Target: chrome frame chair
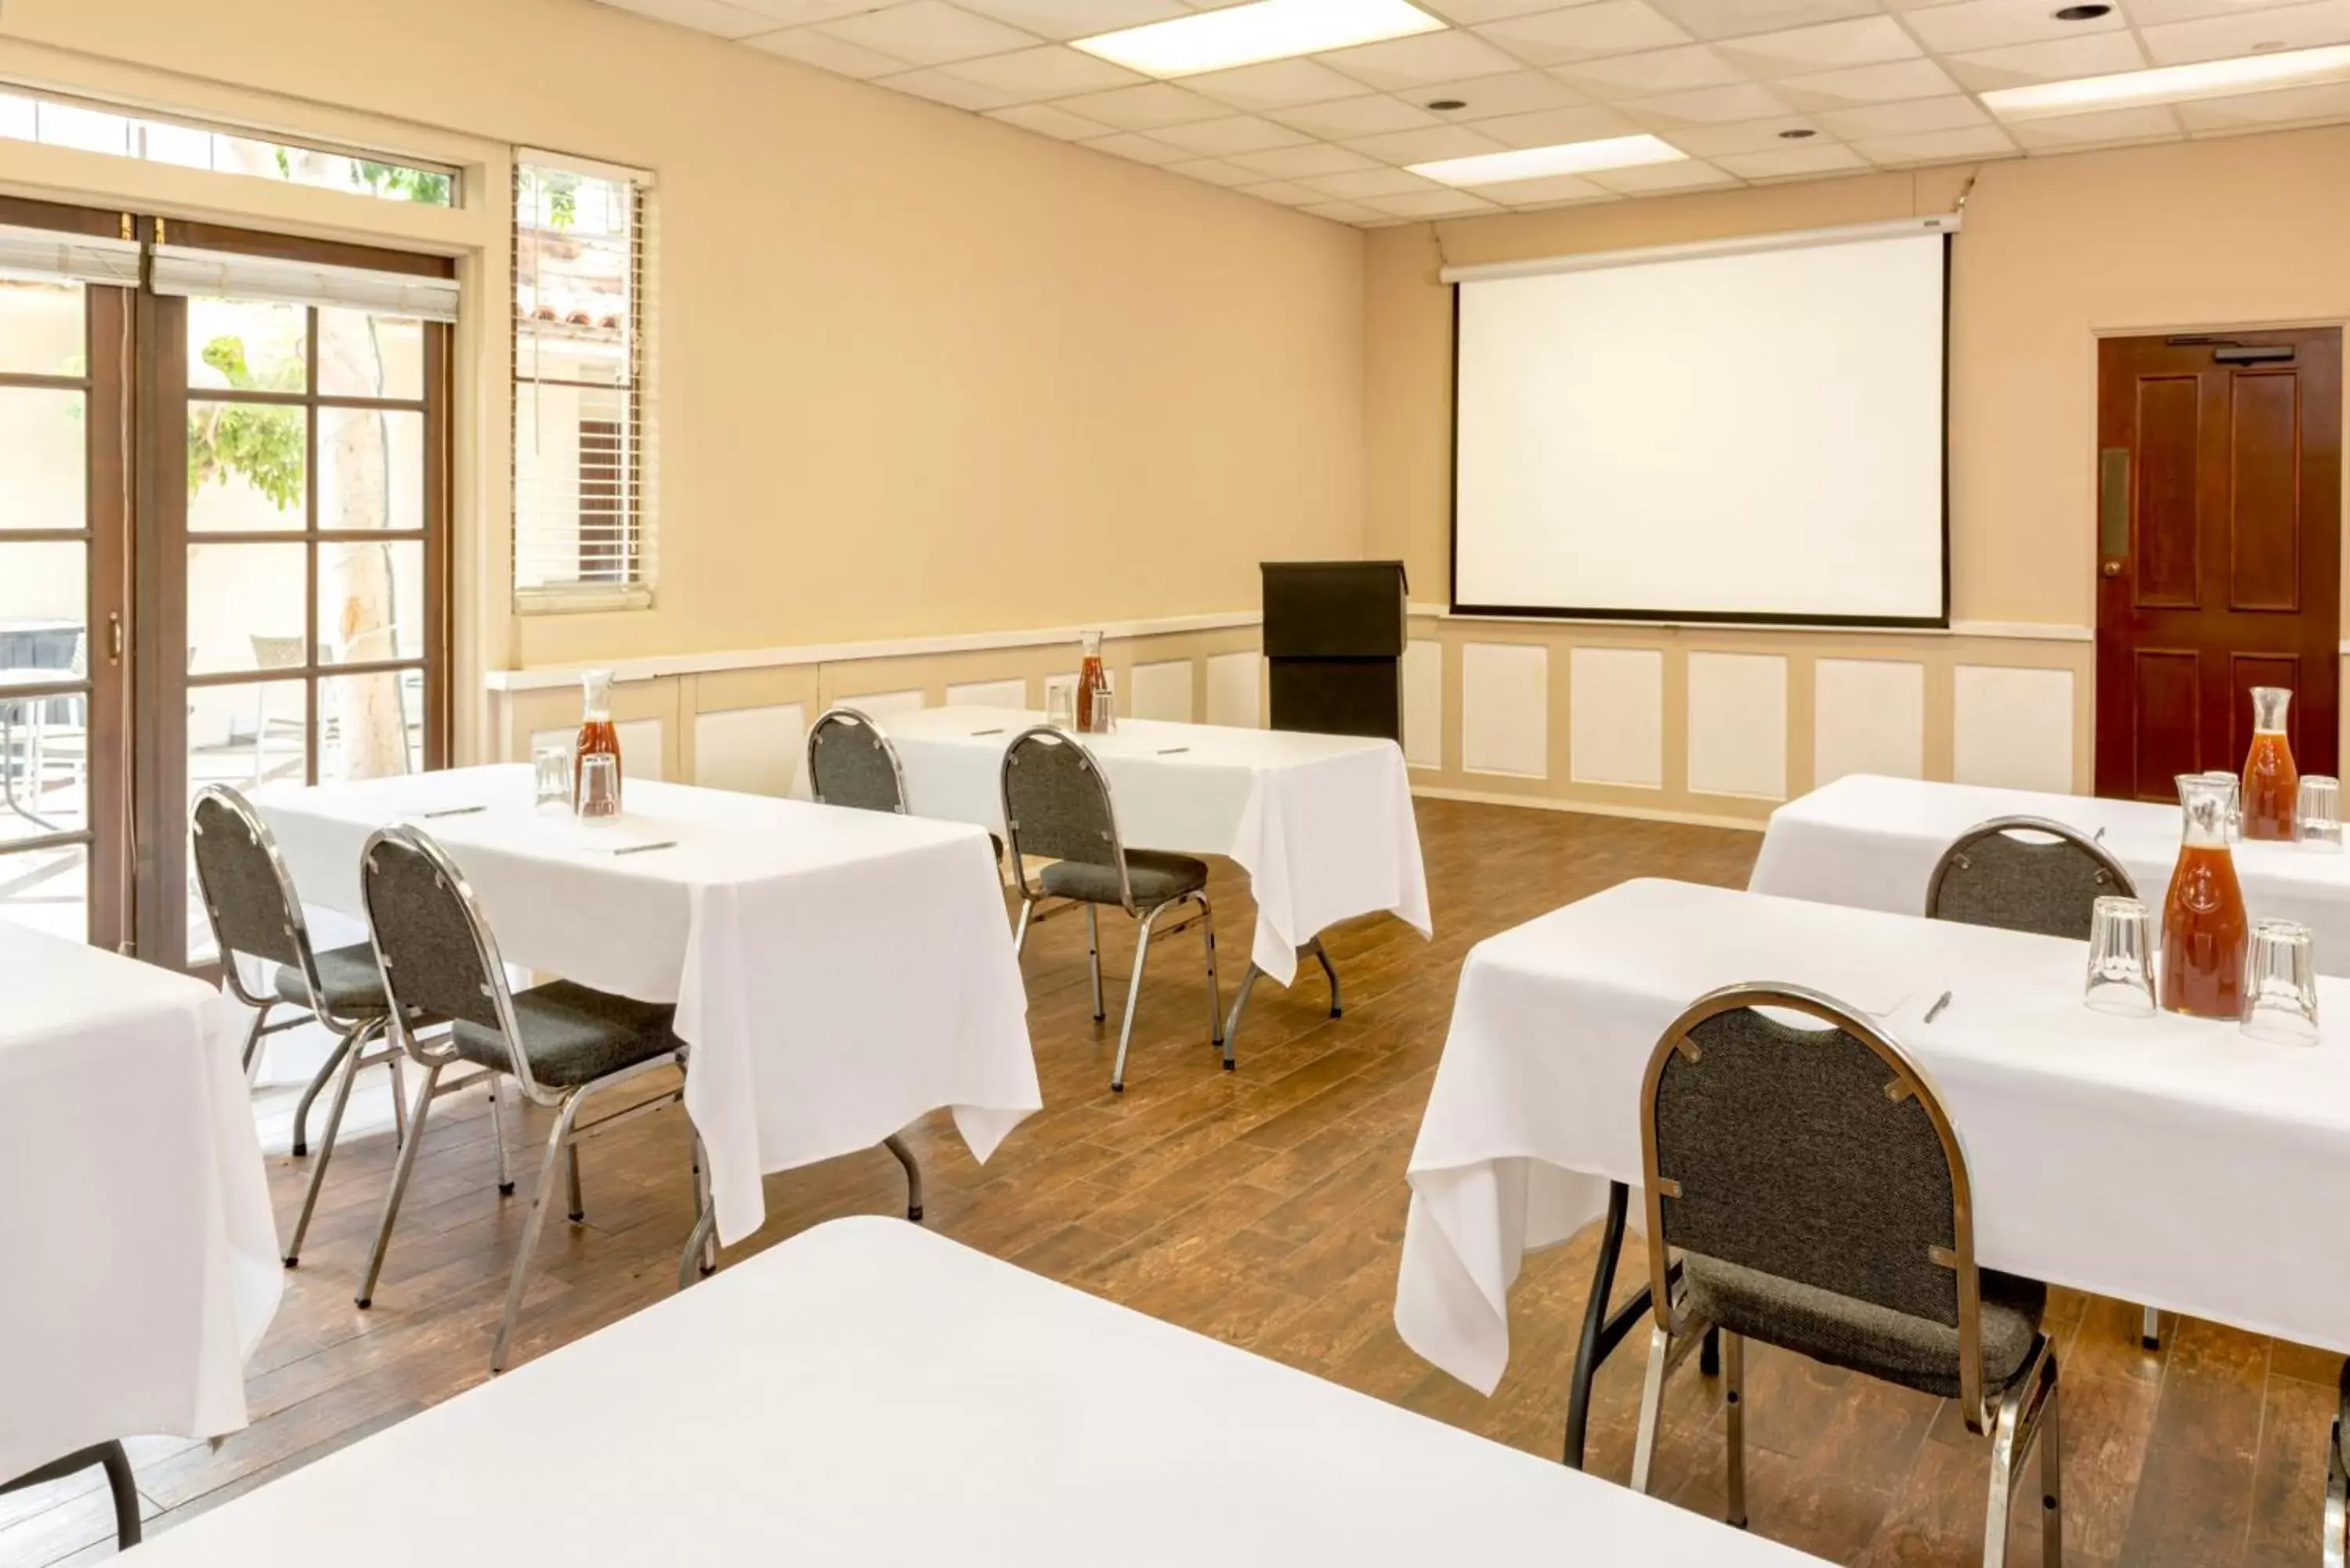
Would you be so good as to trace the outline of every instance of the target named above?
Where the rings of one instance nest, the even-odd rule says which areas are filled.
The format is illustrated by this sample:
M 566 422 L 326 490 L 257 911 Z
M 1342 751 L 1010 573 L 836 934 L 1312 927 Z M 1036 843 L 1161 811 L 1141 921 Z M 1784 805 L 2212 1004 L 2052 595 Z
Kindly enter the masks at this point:
M 805 746 L 810 796 L 817 803 L 907 815 L 907 794 L 902 767 L 897 750 L 879 723 L 861 710 L 845 705 L 833 705 L 819 715 L 809 729 Z M 864 731 L 872 748 L 887 761 L 892 793 L 887 805 L 873 799 L 834 798 L 827 794 L 825 775 L 820 757 L 828 737 L 840 731 Z
M 362 849 L 361 899 L 387 996 L 391 1002 L 390 1031 L 396 1043 L 422 1070 L 367 1269 L 353 1300 L 362 1310 L 369 1307 L 432 1101 L 486 1079 L 494 1088 L 500 1070 L 475 1063 L 476 1071 L 442 1084 L 441 1075 L 462 1061 L 452 1032 L 431 1044 L 420 1039 L 411 1022 L 422 1009 L 402 1002 L 403 973 L 387 952 L 375 901 L 380 854 L 414 854 L 428 865 L 468 928 L 480 980 L 478 999 L 465 998 L 472 1023 L 501 1036 L 509 1071 L 527 1100 L 556 1111 L 491 1353 L 491 1372 L 502 1372 L 560 1159 L 567 1160 L 568 1218 L 576 1224 L 585 1220 L 577 1153 L 578 1144 L 650 1112 L 683 1101 L 682 1083 L 582 1124 L 577 1115 L 588 1097 L 673 1063 L 682 1073 L 687 1054 L 681 1044 L 569 1087 L 541 1085 L 536 1076 L 498 946 L 463 874 L 436 842 L 415 826 L 397 826 L 370 834 Z M 500 1193 L 513 1191 L 502 1127 L 498 1141 Z M 707 1187 L 698 1141 L 694 1144 L 697 1195 Z M 492 1113 L 494 1127 L 502 1115 L 494 1092 Z
M 1999 877 L 2030 876 L 2038 877 L 2071 860 L 2073 871 L 2085 873 L 2078 890 L 2089 900 L 2100 896 L 2138 898 L 2132 877 L 2119 861 L 2097 841 L 2056 820 L 2031 815 L 2008 815 L 1987 820 L 1968 829 L 1945 848 L 1929 876 L 1924 910 L 1927 917 L 2084 940 L 2090 933 L 2091 911 L 2085 901 L 2076 911 L 2043 902 L 2039 908 L 1995 918 L 1981 907 L 1954 912 L 1945 908 L 1956 891 L 1973 892 L 1966 884 L 1971 877 Z M 2149 1351 L 2159 1348 L 2160 1316 L 2156 1308 L 2142 1308 L 2141 1345 Z M 2015 840 L 2019 832 L 2039 835 L 2056 841 L 2047 845 L 2025 845 Z M 2000 859 L 1984 858 L 1983 846 L 1998 844 Z
M 2350 1456 L 2345 1456 L 2345 1441 L 2350 1441 L 2350 1361 L 2345 1361 L 2339 1388 L 2337 1411 L 2327 1444 L 2327 1479 L 2323 1518 L 2322 1563 L 2324 1568 L 2344 1568 L 2350 1557 Z
M 1882 1094 L 1896 1107 L 1914 1096 L 1941 1149 L 1951 1205 L 1949 1248 L 1935 1242 L 1923 1249 L 1923 1268 L 1954 1272 L 1958 1408 L 1970 1432 L 1992 1438 L 1983 1559 L 1986 1568 L 2000 1568 L 2005 1562 L 2012 1496 L 2036 1443 L 2041 1453 L 2043 1568 L 2061 1568 L 2063 1524 L 2057 1362 L 2049 1337 L 2034 1324 L 2033 1342 L 2003 1387 L 1986 1389 L 1981 1278 L 1974 1250 L 1970 1179 L 1963 1148 L 1929 1079 L 1896 1042 L 1843 1004 L 1809 989 L 1750 983 L 1723 987 L 1699 999 L 1668 1027 L 1651 1055 L 1642 1081 L 1640 1126 L 1653 1321 L 1630 1485 L 1638 1491 L 1649 1490 L 1667 1379 L 1693 1347 L 1719 1334 L 1726 1404 L 1728 1523 L 1745 1528 L 1742 1376 L 1743 1338 L 1689 1310 L 1684 1258 L 1676 1260 L 1676 1223 L 1664 1206 L 1685 1199 L 1683 1181 L 1662 1170 L 1658 1123 L 1666 1075 L 1678 1058 L 1695 1069 L 1705 1051 L 1692 1033 L 1722 1015 L 1766 1008 L 1799 1012 L 1872 1052 L 1887 1074 Z M 1826 1285 L 1723 1259 L 1754 1274 L 1834 1295 Z M 1898 1316 L 1919 1318 L 1910 1308 L 1880 1299 L 1856 1304 Z M 1885 1282 L 1888 1296 L 1920 1284 L 1915 1280 Z M 1718 1213 L 1698 1223 L 1728 1223 Z
M 385 1066 L 392 1086 L 396 1136 L 404 1141 L 407 1126 L 400 1052 L 386 1037 L 387 1012 L 338 1014 L 328 1003 L 302 903 L 269 829 L 238 790 L 217 783 L 199 790 L 191 805 L 192 863 L 230 994 L 255 1012 L 243 1049 L 242 1064 L 249 1076 L 255 1070 L 262 1038 L 316 1021 L 337 1033 L 337 1044 L 296 1102 L 292 1154 L 298 1158 L 308 1154 L 305 1128 L 309 1109 L 323 1086 L 332 1078 L 335 1089 L 297 1220 L 282 1257 L 286 1268 L 296 1267 L 317 1200 L 353 1085 L 361 1069 Z M 250 912 L 257 924 L 244 929 L 238 912 L 223 910 L 223 889 L 214 887 L 203 841 L 211 833 L 240 831 L 265 862 L 277 895 L 277 909 Z M 304 1002 L 290 1002 L 283 994 L 257 995 L 247 986 L 236 958 L 240 954 L 274 964 L 297 977 Z M 279 1005 L 307 1006 L 308 1011 L 271 1024 L 269 1013 Z
M 1110 1084 L 1113 1093 L 1122 1093 L 1130 1042 L 1147 960 L 1153 934 L 1173 936 L 1197 923 L 1201 927 L 1205 953 L 1211 1044 L 1222 1052 L 1224 1071 L 1236 1069 L 1233 1047 L 1222 1013 L 1212 909 L 1203 886 L 1145 908 L 1137 905 L 1128 852 L 1123 849 L 1109 785 L 1091 753 L 1075 735 L 1049 725 L 1036 725 L 1015 735 L 1005 748 L 1000 770 L 1000 784 L 1011 862 L 1015 869 L 1022 903 L 1015 935 L 1015 955 L 1023 951 L 1030 925 L 1081 906 L 1087 912 L 1094 1020 L 1105 1019 L 1097 901 L 1054 894 L 1030 880 L 1026 855 L 1111 867 L 1117 872 L 1119 908 L 1139 922 L 1138 944 Z M 1099 822 L 1089 829 L 1095 836 L 1031 822 L 1026 844 L 1013 781 L 1024 751 L 1045 746 L 1075 748 L 1078 770 L 1098 790 Z M 1198 911 L 1160 930 L 1157 922 L 1167 911 L 1187 904 L 1196 905 Z M 1040 911 L 1039 907 L 1056 898 L 1061 900 Z

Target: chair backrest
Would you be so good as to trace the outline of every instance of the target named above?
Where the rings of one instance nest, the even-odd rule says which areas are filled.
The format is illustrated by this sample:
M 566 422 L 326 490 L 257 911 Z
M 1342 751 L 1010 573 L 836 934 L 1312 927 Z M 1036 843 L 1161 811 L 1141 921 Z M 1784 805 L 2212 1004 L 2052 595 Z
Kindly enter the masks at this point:
M 1011 858 L 1019 870 L 1023 892 L 1031 897 L 1024 857 L 1033 857 L 1115 867 L 1118 872 L 1124 903 L 1132 904 L 1109 787 L 1095 758 L 1075 736 L 1051 726 L 1035 726 L 1014 737 L 1004 752 L 1001 771 L 1002 800 Z
M 1929 880 L 1925 913 L 1929 918 L 2079 940 L 2090 936 L 2094 901 L 2100 897 L 2137 897 L 2131 877 L 2116 858 L 2097 843 L 2057 821 L 2032 816 L 2009 816 L 1989 820 L 1967 830 L 1945 850 Z
M 901 767 L 893 743 L 870 716 L 854 708 L 835 706 L 820 715 L 807 735 L 806 755 L 811 794 L 819 804 L 901 814 L 906 811 L 906 795 Z
M 217 783 L 199 790 L 191 806 L 192 855 L 198 888 L 232 992 L 248 1005 L 262 1006 L 265 1000 L 249 993 L 232 955 L 239 954 L 294 969 L 305 977 L 317 1012 L 320 989 L 302 906 L 269 830 L 239 791 Z
M 521 1038 L 498 947 L 463 877 L 439 844 L 416 826 L 401 825 L 374 832 L 363 846 L 360 884 L 362 908 L 393 1018 L 438 1017 L 494 1031 L 505 1042 L 511 1068 L 526 1093 L 537 1096 L 526 1058 L 517 1045 Z M 402 1026 L 402 1044 L 420 1054 Z
M 1851 1010 L 1822 994 L 1797 987 L 1749 984 L 1721 988 L 1694 1002 L 1662 1035 L 1648 1065 L 1640 1104 L 1651 1278 L 1659 1320 L 1676 1329 L 1667 1287 L 1671 1250 L 1681 1250 L 1956 1329 L 1964 1408 L 1981 1408 L 1981 1346 L 1969 1182 L 1962 1148 L 1931 1085 L 1897 1044 Z M 1793 1027 L 1757 1010 L 1794 1012 L 1818 1027 Z

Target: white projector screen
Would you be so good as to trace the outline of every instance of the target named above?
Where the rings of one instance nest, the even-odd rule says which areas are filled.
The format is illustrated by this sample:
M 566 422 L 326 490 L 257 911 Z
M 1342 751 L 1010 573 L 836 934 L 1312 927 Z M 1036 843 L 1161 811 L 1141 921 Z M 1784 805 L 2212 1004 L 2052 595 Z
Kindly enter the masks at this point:
M 1459 610 L 1612 618 L 1939 625 L 1946 623 L 1945 443 L 1946 236 L 1924 231 L 1781 248 L 1575 265 L 1571 268 L 1457 284 L 1453 603 Z

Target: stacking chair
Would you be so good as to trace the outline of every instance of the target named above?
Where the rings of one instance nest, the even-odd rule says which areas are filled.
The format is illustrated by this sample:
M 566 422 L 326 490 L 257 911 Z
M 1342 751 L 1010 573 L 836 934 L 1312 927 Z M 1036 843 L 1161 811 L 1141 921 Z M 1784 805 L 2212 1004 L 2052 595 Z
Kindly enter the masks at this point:
M 330 1077 L 335 1089 L 299 1216 L 283 1257 L 286 1268 L 295 1267 L 317 1200 L 354 1081 L 362 1069 L 382 1064 L 391 1077 L 396 1120 L 404 1136 L 400 1054 L 385 1035 L 389 1008 L 369 947 L 363 943 L 317 952 L 311 942 L 301 902 L 268 829 L 243 795 L 228 785 L 212 784 L 199 791 L 191 809 L 192 856 L 198 885 L 231 993 L 255 1013 L 243 1050 L 244 1066 L 252 1073 L 262 1037 L 316 1020 L 338 1034 L 336 1047 L 296 1104 L 293 1154 L 307 1154 L 306 1125 L 312 1102 Z M 237 961 L 239 954 L 274 964 L 273 994 L 258 995 L 250 991 Z M 289 1005 L 305 1011 L 272 1025 L 268 1021 L 273 1009 Z
M 560 980 L 513 993 L 496 944 L 460 871 L 433 839 L 405 825 L 371 834 L 361 852 L 361 897 L 377 963 L 392 1008 L 389 1026 L 397 1044 L 423 1069 L 365 1274 L 354 1300 L 369 1308 L 432 1100 L 496 1074 L 511 1074 L 526 1098 L 556 1112 L 491 1353 L 491 1370 L 502 1371 L 559 1161 L 567 1158 L 568 1213 L 573 1223 L 585 1220 L 577 1146 L 620 1123 L 682 1099 L 682 1086 L 668 1088 L 584 1123 L 577 1118 L 587 1097 L 672 1063 L 683 1068 L 685 1048 L 671 1030 L 674 1007 L 641 1002 Z M 449 1018 L 452 1028 L 437 1041 L 422 1041 L 409 1020 L 421 1016 Z M 501 1139 L 500 1192 L 512 1191 Z M 479 1070 L 442 1083 L 443 1072 L 462 1064 Z
M 1014 737 L 1004 754 L 1001 773 L 1003 815 L 1022 901 L 1014 948 L 1022 949 L 1031 923 L 1081 906 L 1087 914 L 1094 1018 L 1104 1019 L 1097 911 L 1104 905 L 1118 907 L 1139 922 L 1138 944 L 1110 1087 L 1120 1093 L 1150 940 L 1155 933 L 1172 936 L 1196 921 L 1203 929 L 1211 1043 L 1222 1052 L 1225 1071 L 1235 1068 L 1233 1051 L 1221 1014 L 1212 913 L 1205 889 L 1209 873 L 1205 861 L 1179 854 L 1122 848 L 1108 786 L 1092 756 L 1076 737 L 1050 726 L 1037 726 Z M 1197 911 L 1160 931 L 1160 918 L 1188 904 Z M 1051 859 L 1032 884 L 1026 856 Z M 1037 909 L 1048 899 L 1062 900 L 1043 911 Z
M 1894 1041 L 1840 1003 L 1806 989 L 1746 984 L 1719 989 L 1696 1002 L 1665 1031 L 1647 1067 L 1640 1101 L 1649 1272 L 1655 1312 L 1633 1469 L 1633 1488 L 1648 1490 L 1667 1377 L 1711 1330 L 1720 1332 L 1727 1407 L 1729 1522 L 1745 1525 L 1742 1386 L 1743 1341 L 1752 1339 L 1956 1402 L 1968 1428 L 1992 1438 L 1983 1563 L 2004 1563 L 2011 1501 L 2034 1443 L 2039 1447 L 2044 1568 L 2062 1564 L 2061 1475 L 2056 1359 L 2042 1327 L 2045 1285 L 1976 1267 L 1966 1158 L 1932 1085 Z M 1758 1010 L 1799 1013 L 1808 1023 L 1795 1027 Z
M 1929 879 L 1926 917 L 2085 941 L 2091 933 L 2095 898 L 2138 896 L 2127 870 L 2098 843 L 2052 819 L 2021 815 L 1991 819 L 1967 830 L 1944 851 Z M 2142 1345 L 2148 1350 L 2159 1348 L 2159 1314 L 2147 1306 L 2142 1316 Z
M 806 746 L 810 794 L 819 804 L 902 815 L 909 813 L 901 763 L 895 747 L 879 723 L 858 709 L 836 705 L 820 715 L 810 730 Z M 992 850 L 1000 867 L 1003 851 L 1003 841 L 992 832 L 988 835 Z

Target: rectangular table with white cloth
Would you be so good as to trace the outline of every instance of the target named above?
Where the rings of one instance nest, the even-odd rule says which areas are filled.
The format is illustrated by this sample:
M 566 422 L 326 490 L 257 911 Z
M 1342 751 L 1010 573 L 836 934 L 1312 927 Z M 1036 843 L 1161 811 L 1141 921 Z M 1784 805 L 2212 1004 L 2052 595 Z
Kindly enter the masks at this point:
M 730 1245 L 757 1230 L 764 1217 L 761 1176 L 874 1146 L 928 1111 L 947 1106 L 972 1154 L 983 1161 L 1010 1129 L 1041 1105 L 1021 982 L 993 858 L 984 836 L 967 826 L 643 780 L 627 782 L 624 815 L 600 824 L 534 812 L 528 765 L 494 765 L 262 794 L 255 799 L 305 901 L 357 915 L 360 848 L 373 829 L 405 820 L 432 836 L 462 868 L 508 962 L 650 1002 L 676 1002 L 675 1032 L 691 1047 L 684 1105 L 708 1151 L 718 1237 Z
M 1433 931 L 1408 774 L 1400 748 L 1389 740 L 1123 719 L 1113 733 L 1079 735 L 1109 782 L 1121 839 L 1127 847 L 1229 857 L 1248 872 L 1258 911 L 1250 972 L 1233 1006 L 1228 1033 L 1235 1031 L 1256 972 L 1292 984 L 1300 952 L 1313 950 L 1330 972 L 1334 1015 L 1338 1008 L 1337 976 L 1318 946 L 1317 933 L 1337 921 L 1376 912 L 1392 912 L 1426 936 Z M 889 716 L 882 726 L 899 753 L 910 812 L 1003 830 L 1001 763 L 1012 738 L 1045 721 L 1040 712 L 972 705 L 951 705 Z
M 1642 1563 L 1647 1568 L 1795 1568 L 1819 1560 L 1087 1295 L 898 1220 L 858 1217 L 815 1227 L 702 1283 L 167 1532 L 131 1560 L 145 1568 L 259 1568 L 313 1561 L 330 1539 L 338 1568 L 562 1563 L 576 1568 L 817 1563 L 914 1568 L 1288 1568 L 1324 1562 L 1365 1568 Z M 583 1465 L 619 1484 L 578 1485 Z
M 1856 774 L 1844 777 L 1774 810 L 1748 886 L 1752 891 L 1903 913 L 1922 913 L 1929 880 L 1944 850 L 1966 830 L 1993 818 L 2024 815 L 2054 820 L 2095 840 L 2125 867 L 2158 925 L 2183 831 L 2178 805 Z M 2244 840 L 2230 847 L 2251 916 L 2298 920 L 2311 927 L 2315 961 L 2321 972 L 2350 977 L 2350 854 L 2296 844 Z
M 75 1452 L 137 1434 L 212 1437 L 246 1425 L 243 1365 L 276 1314 L 284 1282 L 261 1153 L 239 1059 L 239 1019 L 215 989 L 190 977 L 0 920 L 0 1484 Z
M 1508 1359 L 1506 1295 L 1527 1251 L 1564 1241 L 1605 1213 L 1598 1273 L 1610 1281 L 1630 1191 L 1641 1184 L 1639 1085 L 1661 1033 L 1690 1002 L 1727 983 L 1783 982 L 1814 988 L 1868 1014 L 1906 1048 L 1937 1088 L 1961 1141 L 1971 1178 L 1977 1258 L 1983 1266 L 2180 1312 L 2333 1351 L 2350 1350 L 2350 981 L 2320 980 L 2322 1037 L 2314 1047 L 2273 1046 L 2243 1037 L 2233 1023 L 2168 1015 L 2119 1018 L 2084 1007 L 2085 942 L 1686 884 L 1636 879 L 1481 942 L 1466 959 L 1442 1059 L 1408 1170 L 1411 1196 L 1396 1308 L 1398 1330 L 1419 1355 L 1474 1386 L 1490 1392 Z M 1589 1302 L 1571 1400 L 1570 1458 L 1577 1456 L 1590 1370 L 1648 1309 L 1646 1294 L 1608 1320 L 1605 1282 Z M 1930 1024 L 1924 1018 L 1946 991 L 1952 999 Z

